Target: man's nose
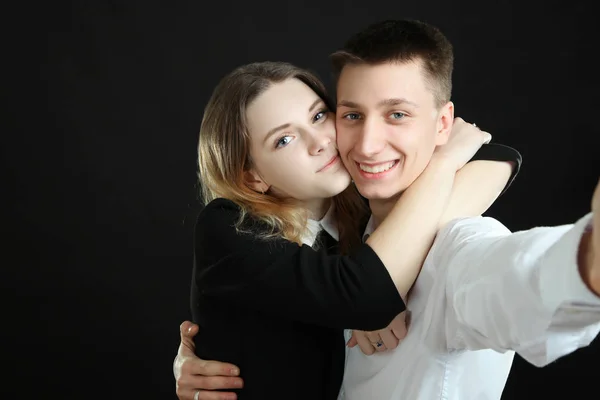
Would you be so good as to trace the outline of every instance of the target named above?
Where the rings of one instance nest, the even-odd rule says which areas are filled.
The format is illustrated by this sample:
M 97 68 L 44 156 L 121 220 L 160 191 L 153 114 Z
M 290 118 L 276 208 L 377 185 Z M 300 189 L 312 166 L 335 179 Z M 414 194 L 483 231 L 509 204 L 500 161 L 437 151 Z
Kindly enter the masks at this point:
M 357 140 L 357 142 L 354 149 L 356 154 L 365 158 L 370 158 L 381 152 L 385 147 L 384 130 L 376 120 L 373 119 L 367 120 L 362 124 Z

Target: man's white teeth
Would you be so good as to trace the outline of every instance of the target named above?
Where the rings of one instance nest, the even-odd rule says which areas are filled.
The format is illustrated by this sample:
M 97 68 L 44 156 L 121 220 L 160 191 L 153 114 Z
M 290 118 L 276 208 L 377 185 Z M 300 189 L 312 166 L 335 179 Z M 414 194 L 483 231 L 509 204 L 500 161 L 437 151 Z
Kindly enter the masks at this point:
M 374 166 L 370 166 L 363 164 L 359 164 L 361 170 L 370 173 L 380 173 L 388 170 L 394 166 L 396 162 L 394 161 L 390 161 L 390 162 Z

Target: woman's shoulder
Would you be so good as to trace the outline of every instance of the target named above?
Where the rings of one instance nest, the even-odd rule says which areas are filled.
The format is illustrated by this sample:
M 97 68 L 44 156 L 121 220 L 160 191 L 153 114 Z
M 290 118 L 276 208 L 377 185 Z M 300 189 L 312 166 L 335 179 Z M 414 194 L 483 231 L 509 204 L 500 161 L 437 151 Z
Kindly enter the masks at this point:
M 234 202 L 225 198 L 216 198 L 205 205 L 197 216 L 197 224 L 216 223 L 222 224 L 225 222 L 229 222 L 234 219 L 237 220 L 241 213 L 241 208 Z
M 202 213 L 227 212 L 234 211 L 240 213 L 240 207 L 234 201 L 224 198 L 216 198 L 205 205 L 201 212 Z
M 196 231 L 201 230 L 205 230 L 213 232 L 225 231 L 230 232 L 235 232 L 236 235 L 241 235 L 243 231 L 253 237 L 260 232 L 267 231 L 268 227 L 248 213 L 243 213 L 241 206 L 231 200 L 224 198 L 216 198 L 204 206 L 197 217 L 196 226 Z M 242 214 L 244 214 L 243 220 L 241 220 Z
M 268 251 L 273 252 L 275 248 L 285 247 L 289 242 L 277 237 L 268 237 L 270 231 L 263 221 L 258 220 L 247 213 L 243 213 L 241 207 L 231 200 L 219 198 L 208 203 L 199 213 L 194 230 L 194 240 L 197 252 L 201 251 L 207 257 L 216 259 L 236 253 Z

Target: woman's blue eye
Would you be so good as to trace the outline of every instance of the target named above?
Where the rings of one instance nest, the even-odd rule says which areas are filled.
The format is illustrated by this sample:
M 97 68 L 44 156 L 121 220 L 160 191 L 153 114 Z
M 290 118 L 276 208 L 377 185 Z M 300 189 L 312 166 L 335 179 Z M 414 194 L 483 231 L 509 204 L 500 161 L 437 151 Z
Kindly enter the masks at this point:
M 326 116 L 327 112 L 326 110 L 323 110 L 319 112 L 314 116 L 313 121 L 317 121 L 320 120 Z
M 287 145 L 291 141 L 291 137 L 289 136 L 282 136 L 276 143 L 276 148 L 283 147 Z

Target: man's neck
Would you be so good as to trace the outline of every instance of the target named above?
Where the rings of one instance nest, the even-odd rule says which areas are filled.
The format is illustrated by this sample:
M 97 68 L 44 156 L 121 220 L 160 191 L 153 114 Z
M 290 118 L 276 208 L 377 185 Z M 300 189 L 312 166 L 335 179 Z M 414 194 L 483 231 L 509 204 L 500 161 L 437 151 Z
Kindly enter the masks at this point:
M 401 194 L 399 194 L 393 197 L 385 199 L 379 199 L 369 200 L 369 205 L 374 222 L 373 226 L 375 230 L 381 222 L 387 217 L 398 200 Z

